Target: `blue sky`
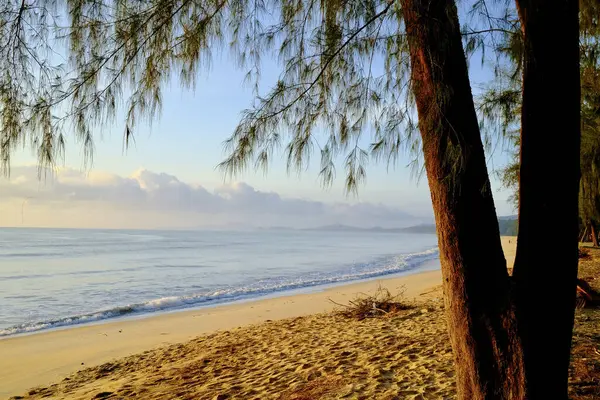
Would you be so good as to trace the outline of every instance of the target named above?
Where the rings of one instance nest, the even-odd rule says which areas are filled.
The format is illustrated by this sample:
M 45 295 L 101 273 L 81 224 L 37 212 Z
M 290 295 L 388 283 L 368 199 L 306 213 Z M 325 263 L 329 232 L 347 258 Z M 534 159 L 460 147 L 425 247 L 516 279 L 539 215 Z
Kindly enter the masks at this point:
M 100 171 L 125 177 L 142 168 L 159 173 L 168 173 L 189 184 L 199 184 L 208 189 L 218 188 L 224 183 L 223 176 L 215 167 L 224 157 L 222 143 L 233 131 L 239 119 L 241 111 L 250 105 L 253 97 L 252 90 L 243 85 L 244 72 L 236 68 L 233 61 L 226 55 L 215 58 L 210 71 L 203 71 L 197 83 L 195 92 L 180 89 L 176 81 L 165 89 L 161 117 L 154 120 L 152 127 L 140 122 L 135 131 L 135 144 L 125 153 L 123 149 L 123 128 L 122 119 L 96 133 L 95 157 L 91 168 L 85 169 L 83 165 L 83 152 L 73 139 L 69 137 L 64 165 L 85 172 Z M 339 168 L 336 181 L 330 189 L 322 189 L 318 177 L 319 160 L 316 153 L 309 169 L 300 176 L 287 174 L 283 157 L 274 160 L 267 175 L 250 171 L 235 178 L 263 192 L 277 192 L 281 197 L 307 199 L 326 202 L 359 202 L 379 203 L 400 209 L 421 217 L 432 216 L 426 177 L 417 181 L 406 166 L 410 159 L 408 155 L 401 156 L 396 167 L 389 168 L 384 164 L 369 164 L 366 184 L 360 189 L 358 198 L 346 196 L 343 189 L 343 168 Z M 492 184 L 499 215 L 513 214 L 512 206 L 505 201 L 510 193 L 501 189 L 498 180 L 492 175 Z M 491 73 L 480 66 L 479 58 L 474 58 L 471 64 L 471 77 L 474 93 L 480 84 L 490 79 Z M 279 74 L 279 67 L 273 63 L 264 63 L 262 72 L 263 80 L 261 90 L 266 91 Z M 498 168 L 506 163 L 506 154 L 499 147 L 489 159 L 489 169 Z M 14 155 L 13 166 L 35 163 L 35 157 L 27 150 Z

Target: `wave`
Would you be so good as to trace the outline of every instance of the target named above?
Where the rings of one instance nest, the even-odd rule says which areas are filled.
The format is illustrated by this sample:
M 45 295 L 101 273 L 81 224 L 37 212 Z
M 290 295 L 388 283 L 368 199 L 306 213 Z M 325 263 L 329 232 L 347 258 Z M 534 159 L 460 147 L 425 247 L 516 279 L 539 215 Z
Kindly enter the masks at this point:
M 212 291 L 185 296 L 173 296 L 156 299 L 141 303 L 127 305 L 85 314 L 34 322 L 27 322 L 0 330 L 0 337 L 33 332 L 49 329 L 94 322 L 136 314 L 145 314 L 162 311 L 167 311 L 229 302 L 248 299 L 286 291 L 359 280 L 414 270 L 427 261 L 437 259 L 440 252 L 436 247 L 422 252 L 382 258 L 369 263 L 361 263 L 332 272 L 326 273 L 313 273 L 295 277 L 275 277 L 255 282 L 247 286 L 228 287 Z

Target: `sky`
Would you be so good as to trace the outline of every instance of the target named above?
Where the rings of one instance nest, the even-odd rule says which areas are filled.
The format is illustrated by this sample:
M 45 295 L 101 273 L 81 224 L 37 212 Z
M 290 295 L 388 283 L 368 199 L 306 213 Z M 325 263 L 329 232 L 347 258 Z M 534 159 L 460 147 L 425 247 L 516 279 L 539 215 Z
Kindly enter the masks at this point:
M 82 149 L 72 138 L 68 138 L 65 158 L 56 171 L 47 173 L 43 179 L 37 179 L 36 157 L 27 149 L 13 155 L 10 179 L 0 178 L 0 226 L 26 226 L 100 228 L 183 228 L 259 226 L 313 226 L 334 223 L 365 226 L 382 226 L 393 227 L 434 221 L 426 178 L 415 178 L 407 166 L 410 161 L 410 155 L 401 156 L 397 164 L 392 166 L 370 163 L 367 169 L 367 179 L 356 196 L 346 194 L 343 187 L 343 168 L 338 168 L 337 178 L 332 187 L 323 189 L 318 178 L 319 162 L 317 153 L 306 171 L 299 175 L 287 173 L 283 156 L 275 157 L 267 173 L 248 171 L 232 180 L 226 180 L 216 166 L 225 156 L 222 143 L 233 131 L 243 110 L 252 104 L 253 94 L 250 88 L 243 85 L 244 72 L 238 69 L 226 54 L 214 60 L 210 71 L 202 71 L 194 91 L 182 90 L 175 81 L 165 88 L 162 112 L 150 125 L 139 124 L 135 133 L 135 144 L 124 152 L 122 118 L 96 132 L 95 154 L 92 165 L 85 165 Z M 495 175 L 491 174 L 498 215 L 513 214 L 513 207 L 506 201 L 511 192 L 502 189 Z M 481 67 L 477 60 L 470 63 L 473 90 L 490 78 L 490 73 Z M 280 72 L 278 64 L 268 62 L 263 65 L 263 90 L 267 91 Z M 495 171 L 507 162 L 507 154 L 500 148 L 488 157 L 488 168 Z

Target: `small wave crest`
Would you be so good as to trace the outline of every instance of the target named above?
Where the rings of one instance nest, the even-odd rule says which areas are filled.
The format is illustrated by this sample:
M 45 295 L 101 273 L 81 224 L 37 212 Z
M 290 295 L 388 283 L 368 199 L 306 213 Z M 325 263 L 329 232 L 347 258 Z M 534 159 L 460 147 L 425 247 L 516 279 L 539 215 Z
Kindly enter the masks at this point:
M 141 303 L 127 305 L 85 314 L 34 322 L 27 322 L 0 330 L 0 337 L 33 332 L 49 329 L 94 322 L 136 314 L 142 314 L 236 301 L 292 290 L 366 279 L 413 270 L 417 268 L 427 261 L 437 259 L 439 252 L 436 247 L 422 252 L 382 258 L 369 263 L 356 264 L 337 271 L 326 273 L 315 273 L 294 277 L 277 277 L 256 282 L 246 286 L 228 287 L 212 291 L 185 296 L 173 296 L 156 299 Z

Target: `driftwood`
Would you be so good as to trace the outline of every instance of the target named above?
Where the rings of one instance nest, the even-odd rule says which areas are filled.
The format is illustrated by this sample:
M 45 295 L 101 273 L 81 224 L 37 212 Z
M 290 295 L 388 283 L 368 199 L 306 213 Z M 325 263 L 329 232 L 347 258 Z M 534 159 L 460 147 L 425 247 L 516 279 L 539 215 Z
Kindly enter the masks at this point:
M 381 316 L 388 316 L 403 310 L 414 308 L 414 305 L 404 301 L 403 297 L 405 289 L 403 286 L 398 294 L 393 295 L 386 289 L 379 286 L 375 293 L 371 295 L 362 293 L 354 299 L 349 301 L 349 304 L 341 304 L 330 299 L 328 300 L 337 306 L 335 312 L 339 315 L 349 318 L 354 318 L 361 320 L 368 318 L 375 318 Z

